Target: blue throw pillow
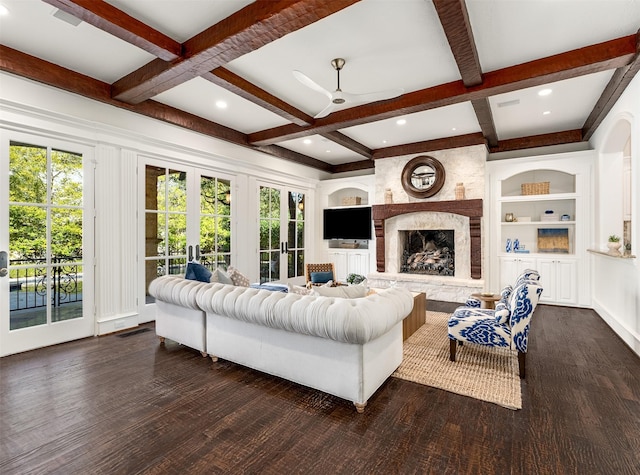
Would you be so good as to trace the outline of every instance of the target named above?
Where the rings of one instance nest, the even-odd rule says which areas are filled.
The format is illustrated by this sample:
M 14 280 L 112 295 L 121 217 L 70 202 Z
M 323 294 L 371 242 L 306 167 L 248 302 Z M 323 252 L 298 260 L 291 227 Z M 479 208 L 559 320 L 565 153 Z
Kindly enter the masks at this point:
M 330 270 L 326 272 L 313 272 L 310 274 L 311 278 L 311 282 L 314 284 L 323 284 L 333 280 L 333 274 Z
M 185 279 L 192 280 L 203 282 L 209 282 L 212 274 L 211 271 L 201 264 L 193 262 L 188 263 L 185 275 Z

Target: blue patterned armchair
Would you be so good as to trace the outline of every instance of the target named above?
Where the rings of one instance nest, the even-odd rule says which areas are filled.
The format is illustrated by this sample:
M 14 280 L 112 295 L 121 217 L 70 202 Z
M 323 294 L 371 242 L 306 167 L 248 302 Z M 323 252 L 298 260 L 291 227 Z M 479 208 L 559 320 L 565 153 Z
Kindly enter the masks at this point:
M 519 373 L 521 378 L 525 378 L 526 372 L 526 356 L 530 323 L 533 314 L 543 289 L 536 280 L 524 280 L 516 286 L 506 302 L 499 302 L 494 310 L 474 308 L 465 306 L 457 308 L 448 320 L 448 331 L 450 342 L 450 360 L 455 362 L 456 348 L 457 344 L 468 342 L 493 347 L 507 347 L 518 350 Z

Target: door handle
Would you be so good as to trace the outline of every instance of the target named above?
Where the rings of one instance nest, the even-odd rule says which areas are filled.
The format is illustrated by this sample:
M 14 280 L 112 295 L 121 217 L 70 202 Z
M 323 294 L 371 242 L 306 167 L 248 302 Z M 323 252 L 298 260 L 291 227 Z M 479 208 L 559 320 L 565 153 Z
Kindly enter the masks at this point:
M 0 277 L 5 277 L 8 273 L 8 253 L 5 251 L 0 251 Z
M 193 247 L 194 246 L 190 245 L 188 247 L 188 262 L 192 262 L 193 260 Z
M 199 261 L 200 259 L 200 248 L 199 244 L 195 246 L 196 252 L 196 260 Z

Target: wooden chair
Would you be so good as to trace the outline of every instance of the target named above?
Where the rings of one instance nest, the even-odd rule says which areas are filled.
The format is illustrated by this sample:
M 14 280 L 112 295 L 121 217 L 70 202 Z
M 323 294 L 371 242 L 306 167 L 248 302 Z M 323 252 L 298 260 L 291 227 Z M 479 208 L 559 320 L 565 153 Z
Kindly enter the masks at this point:
M 320 282 L 312 283 L 312 273 L 321 272 L 331 272 L 332 276 L 330 280 L 332 280 L 335 284 L 336 276 L 335 267 L 333 263 L 319 263 L 313 264 L 307 262 L 305 272 L 306 283 L 307 287 L 314 285 L 323 285 L 327 282 Z

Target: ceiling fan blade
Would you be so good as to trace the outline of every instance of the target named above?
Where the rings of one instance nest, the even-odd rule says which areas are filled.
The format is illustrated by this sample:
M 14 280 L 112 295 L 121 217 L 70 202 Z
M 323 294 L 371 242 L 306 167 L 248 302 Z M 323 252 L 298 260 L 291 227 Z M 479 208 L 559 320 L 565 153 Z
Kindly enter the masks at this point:
M 318 118 L 322 118 L 328 115 L 340 107 L 332 102 L 330 102 L 326 107 L 313 117 L 316 119 Z
M 321 93 L 328 97 L 330 99 L 332 98 L 332 94 L 328 91 L 316 83 L 311 79 L 303 73 L 295 69 L 293 72 L 294 77 L 300 82 L 311 89 Z
M 349 104 L 360 104 L 374 102 L 391 99 L 399 96 L 404 93 L 404 89 L 400 88 L 370 93 L 362 94 L 349 94 L 345 93 L 344 97 Z

